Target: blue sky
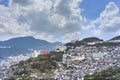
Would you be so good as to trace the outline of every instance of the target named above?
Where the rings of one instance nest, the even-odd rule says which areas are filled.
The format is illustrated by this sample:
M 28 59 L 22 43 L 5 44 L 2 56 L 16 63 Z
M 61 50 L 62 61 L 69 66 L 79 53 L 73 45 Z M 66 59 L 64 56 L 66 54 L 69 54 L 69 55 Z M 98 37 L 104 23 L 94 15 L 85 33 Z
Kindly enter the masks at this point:
M 9 0 L 0 0 L 0 4 L 3 5 L 8 6 L 9 2 Z
M 115 36 L 120 35 L 120 0 L 59 0 L 10 0 L 0 0 L 0 5 L 2 5 L 4 6 L 0 6 L 0 32 L 0 40 L 4 40 L 15 37 L 24 36 L 34 36 L 35 38 L 44 39 L 52 42 L 57 41 L 67 42 L 73 40 L 86 38 L 84 37 L 92 37 L 92 36 L 101 38 L 105 40 L 107 40 Z
M 100 13 L 105 9 L 106 5 L 110 2 L 115 2 L 118 7 L 120 8 L 120 0 L 83 0 L 82 3 L 80 3 L 79 7 L 83 9 L 82 14 L 82 16 L 86 17 L 88 19 L 97 19 L 95 18 L 99 17 Z M 0 0 L 0 4 L 6 6 L 10 5 L 9 4 L 9 0 Z
M 79 5 L 81 9 L 82 8 L 83 9 L 82 14 L 83 16 L 89 19 L 97 19 L 95 18 L 99 17 L 100 13 L 105 9 L 106 5 L 110 2 L 115 2 L 117 6 L 119 6 L 120 8 L 120 0 L 83 0 L 81 4 Z
M 120 8 L 120 0 L 83 0 L 79 6 L 82 10 L 83 9 L 81 13 L 82 16 L 86 18 L 88 22 L 87 22 L 82 24 L 88 25 L 89 23 L 89 21 L 95 20 L 95 19 L 99 18 L 101 13 L 105 10 L 106 6 L 107 5 L 111 2 L 114 2 L 117 6 L 118 7 Z M 113 34 L 113 32 L 107 33 L 107 32 L 104 34 L 99 36 L 99 38 L 101 38 L 105 40 L 111 39 L 113 37 L 117 35 L 118 34 L 114 35 L 116 34 Z M 81 37 L 86 38 L 84 37 L 88 37 L 97 36 L 90 33 L 92 33 L 92 30 L 89 29 L 85 31 L 81 31 Z M 97 23 L 95 27 L 99 27 L 97 25 Z M 120 16 L 120 11 L 119 14 Z M 89 34 L 91 35 L 88 35 Z

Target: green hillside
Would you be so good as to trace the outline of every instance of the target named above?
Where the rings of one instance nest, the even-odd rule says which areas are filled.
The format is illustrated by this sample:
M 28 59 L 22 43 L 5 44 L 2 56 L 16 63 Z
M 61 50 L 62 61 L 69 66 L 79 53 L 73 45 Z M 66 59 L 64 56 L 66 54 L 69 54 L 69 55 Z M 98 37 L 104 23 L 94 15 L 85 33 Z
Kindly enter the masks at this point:
M 39 55 L 39 56 L 35 58 L 31 58 L 25 61 L 21 61 L 20 63 L 12 66 L 11 67 L 9 71 L 9 75 L 10 75 L 8 80 L 16 80 L 18 78 L 25 80 L 29 80 L 31 77 L 38 76 L 44 78 L 52 78 L 54 73 L 53 73 L 56 68 L 57 70 L 58 66 L 57 62 L 61 62 L 62 60 L 62 53 L 58 52 L 60 53 L 53 51 L 51 52 L 50 53 L 50 54 L 43 55 Z
M 117 67 L 114 68 L 110 68 L 106 70 L 99 72 L 95 73 L 92 75 L 86 75 L 84 78 L 84 80 L 120 80 L 120 68 L 115 68 Z

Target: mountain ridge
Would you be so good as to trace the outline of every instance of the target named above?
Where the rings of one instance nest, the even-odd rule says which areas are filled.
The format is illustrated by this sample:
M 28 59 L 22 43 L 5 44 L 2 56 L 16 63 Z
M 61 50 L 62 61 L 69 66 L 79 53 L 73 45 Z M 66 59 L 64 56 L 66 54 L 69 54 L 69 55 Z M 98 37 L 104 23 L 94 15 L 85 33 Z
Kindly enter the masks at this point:
M 94 42 L 103 41 L 103 40 L 96 37 L 87 37 L 89 38 L 85 38 L 82 40 L 80 41 L 90 42 Z
M 49 50 L 47 51 L 55 50 L 57 46 L 61 45 L 63 43 L 58 42 L 60 43 L 56 42 L 52 43 L 45 40 L 39 39 L 37 39 L 31 36 L 28 36 L 24 37 L 18 37 L 9 39 L 4 41 L 0 41 L 0 46 L 3 46 L 8 47 L 8 46 L 12 48 L 0 48 L 0 56 L 4 56 L 4 54 L 9 55 L 11 54 L 16 55 L 21 53 L 22 54 L 30 53 L 32 51 L 29 51 L 29 49 L 38 50 Z
M 109 40 L 120 40 L 120 36 L 115 36 L 117 37 L 113 37 L 112 39 Z
M 45 40 L 39 39 L 37 39 L 32 36 L 26 36 L 24 37 L 18 37 L 9 39 L 4 41 L 0 41 L 0 56 L 4 56 L 2 55 L 8 54 L 6 55 L 14 54 L 16 55 L 20 53 L 24 54 L 32 52 L 30 50 L 30 49 L 37 50 L 47 50 L 49 51 L 54 50 L 58 47 L 57 46 L 63 45 L 63 43 L 59 42 L 60 41 L 54 42 L 52 43 Z M 92 42 L 96 42 L 98 43 L 93 46 L 109 46 L 120 45 L 117 43 L 120 43 L 120 42 L 113 42 L 111 41 L 110 43 L 110 40 L 120 40 L 120 36 L 117 36 L 107 41 L 105 41 L 96 37 L 92 37 L 84 38 L 85 39 L 75 41 L 75 43 L 69 42 L 65 44 L 65 46 L 69 46 L 69 45 L 74 46 L 87 45 L 85 46 L 89 45 L 88 43 Z M 5 47 L 3 46 L 12 47 L 10 48 L 2 48 L 1 46 Z

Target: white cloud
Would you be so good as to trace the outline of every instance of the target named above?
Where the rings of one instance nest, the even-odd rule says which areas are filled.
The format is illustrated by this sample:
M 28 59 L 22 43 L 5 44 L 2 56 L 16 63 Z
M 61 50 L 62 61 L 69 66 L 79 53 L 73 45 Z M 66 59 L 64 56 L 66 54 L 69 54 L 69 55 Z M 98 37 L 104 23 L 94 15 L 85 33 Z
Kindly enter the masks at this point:
M 99 20 L 98 18 L 99 25 L 100 23 L 100 27 L 103 31 L 107 32 L 105 31 L 110 32 L 117 32 L 115 31 L 120 30 L 120 29 L 119 25 L 120 27 L 120 22 L 119 9 L 115 3 L 114 2 L 110 2 L 106 7 L 105 9 L 101 14 Z
M 22 31 L 22 30 L 15 19 L 16 16 L 13 16 L 15 13 L 14 14 L 10 14 L 13 12 L 10 13 L 10 11 L 13 9 L 2 6 L 0 6 L 0 34 L 5 35 L 3 36 L 8 35 L 14 35 L 12 34 L 18 35 L 20 31 L 21 33 Z M 13 17 L 11 18 L 12 15 Z
M 10 0 L 9 7 L 0 6 L 0 13 L 3 13 L 1 14 L 0 15 L 0 23 L 1 21 L 0 25 L 2 25 L 2 27 L 0 29 L 0 34 L 4 34 L 4 36 L 8 35 L 6 36 L 12 37 L 22 35 L 22 36 L 29 35 L 33 35 L 37 37 L 41 38 L 45 38 L 44 37 L 49 40 L 59 40 L 59 38 L 64 37 L 65 40 L 65 35 L 71 35 L 71 33 L 75 33 L 80 31 L 81 29 L 81 22 L 82 16 L 80 15 L 81 13 L 81 11 L 78 5 L 82 0 Z M 36 36 L 37 35 L 42 35 L 40 36 Z M 70 37 L 66 37 L 67 39 Z M 9 34 L 10 32 L 11 34 L 11 35 Z M 48 37 L 45 36 L 47 35 Z M 58 39 L 55 39 L 56 38 Z
M 81 33 L 79 32 L 72 32 L 74 33 L 65 34 L 64 36 L 60 37 L 60 40 L 64 40 L 66 42 L 70 42 L 72 40 L 79 40 L 80 38 Z
M 107 4 L 105 9 L 102 13 L 101 11 L 100 17 L 95 20 L 91 21 L 86 27 L 88 29 L 92 28 L 93 30 L 93 35 L 99 36 L 103 35 L 107 33 L 111 33 L 116 34 L 117 31 L 117 34 L 120 30 L 120 11 L 118 10 L 120 10 L 118 6 L 117 8 L 117 5 L 113 2 L 109 2 L 108 6 Z

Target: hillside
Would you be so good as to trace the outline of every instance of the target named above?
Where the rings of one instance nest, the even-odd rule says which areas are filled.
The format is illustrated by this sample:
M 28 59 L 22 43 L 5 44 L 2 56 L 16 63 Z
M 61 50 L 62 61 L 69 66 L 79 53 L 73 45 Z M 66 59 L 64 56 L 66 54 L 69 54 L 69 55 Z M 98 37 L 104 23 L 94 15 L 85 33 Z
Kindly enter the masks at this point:
M 120 40 L 120 36 L 117 36 L 111 39 L 109 40 Z
M 92 75 L 88 75 L 84 76 L 84 80 L 120 80 L 120 68 L 119 68 L 113 67 L 115 68 L 110 68 L 106 70 L 99 72 L 97 72 Z
M 78 46 L 84 45 L 85 46 L 89 46 L 88 43 L 93 42 L 100 42 L 104 40 L 94 37 L 89 37 L 91 38 L 85 38 L 82 40 L 78 40 L 73 43 L 73 42 L 66 43 L 65 45 L 69 48 L 69 46 L 77 47 Z
M 120 36 L 118 36 L 113 38 L 112 39 L 107 41 L 104 41 L 103 40 L 95 37 L 85 38 L 83 40 L 77 40 L 73 42 L 66 43 L 65 46 L 67 46 L 69 49 L 71 46 L 75 48 L 76 47 L 82 46 L 83 44 L 84 46 L 97 46 L 97 47 L 102 47 L 102 46 L 120 46 L 120 42 L 119 41 L 116 41 L 116 42 L 112 42 L 113 40 L 120 40 Z M 90 42 L 96 42 L 95 44 L 91 45 L 87 43 L 90 43 Z M 112 40 L 112 41 L 111 40 Z
M 22 80 L 29 80 L 33 77 L 30 75 L 34 74 L 32 75 L 38 76 L 44 78 L 52 78 L 54 73 L 53 73 L 56 68 L 57 70 L 58 66 L 57 62 L 61 62 L 62 60 L 62 53 L 58 53 L 53 51 L 51 52 L 50 53 L 50 54 L 43 55 L 39 55 L 39 56 L 35 58 L 31 58 L 26 61 L 22 61 L 18 64 L 11 66 L 11 67 L 8 74 L 9 74 L 9 79 L 7 80 L 16 80 L 18 78 L 22 78 Z
M 81 41 L 84 42 L 97 42 L 102 41 L 104 40 L 94 37 L 88 37 L 90 38 L 85 38 Z

